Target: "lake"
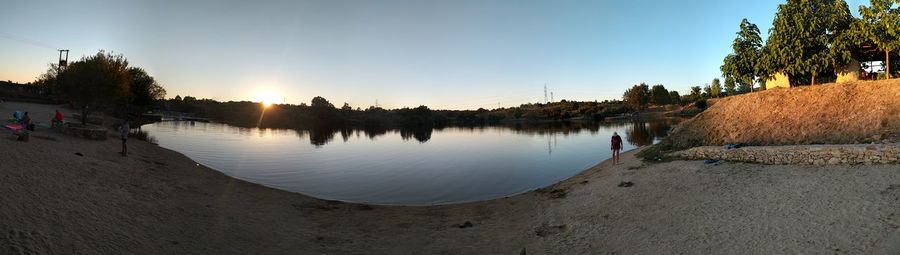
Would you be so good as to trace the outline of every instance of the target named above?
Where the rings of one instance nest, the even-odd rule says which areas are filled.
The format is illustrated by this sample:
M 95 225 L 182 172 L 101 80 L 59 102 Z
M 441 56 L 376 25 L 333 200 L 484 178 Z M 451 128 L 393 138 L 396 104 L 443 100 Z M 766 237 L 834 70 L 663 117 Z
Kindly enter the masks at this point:
M 275 188 L 329 200 L 386 205 L 434 205 L 486 200 L 509 196 L 548 186 L 577 174 L 611 157 L 610 138 L 614 131 L 623 136 L 625 150 L 654 143 L 665 136 L 678 119 L 667 119 L 649 122 L 586 122 L 521 124 L 413 130 L 305 130 L 246 128 L 217 123 L 166 121 L 143 125 L 141 129 L 157 139 L 159 146 L 177 151 L 204 165 L 236 178 Z

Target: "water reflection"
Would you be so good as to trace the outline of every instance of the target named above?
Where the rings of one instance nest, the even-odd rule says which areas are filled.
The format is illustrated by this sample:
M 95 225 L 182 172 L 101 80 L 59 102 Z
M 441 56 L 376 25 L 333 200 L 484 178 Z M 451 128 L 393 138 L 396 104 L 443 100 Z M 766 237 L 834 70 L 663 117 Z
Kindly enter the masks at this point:
M 667 136 L 669 130 L 682 120 L 678 119 L 666 119 L 653 121 L 609 122 L 559 122 L 537 123 L 511 123 L 503 125 L 486 125 L 454 126 L 453 128 L 474 133 L 482 133 L 488 130 L 498 128 L 506 128 L 517 134 L 537 136 L 547 136 L 548 150 L 552 152 L 551 144 L 557 135 L 566 136 L 583 132 L 587 132 L 591 134 L 596 134 L 602 129 L 625 129 L 626 139 L 631 145 L 640 146 L 650 145 Z M 342 128 L 330 126 L 320 126 L 309 129 L 297 131 L 298 136 L 303 140 L 307 135 L 311 144 L 317 146 L 323 146 L 333 141 L 336 135 L 340 134 L 342 142 L 347 142 L 356 132 L 356 136 L 364 135 L 370 139 L 374 139 L 392 132 L 398 132 L 403 141 L 414 140 L 424 144 L 430 140 L 434 131 L 440 131 L 448 127 L 400 128 L 396 129 L 376 128 L 372 127 L 357 129 L 344 127 Z
M 558 134 L 564 137 L 574 134 L 585 132 L 596 134 L 603 129 L 625 129 L 626 140 L 629 144 L 640 147 L 652 144 L 667 136 L 670 129 L 683 120 L 676 118 L 649 121 L 611 122 L 558 122 L 536 123 L 512 123 L 501 125 L 482 125 L 456 126 L 452 127 L 459 131 L 466 131 L 472 133 L 483 133 L 489 130 L 499 128 L 507 129 L 517 134 L 535 136 L 547 136 L 548 151 L 552 151 L 551 145 L 555 143 L 554 139 Z M 381 127 L 354 128 L 330 126 L 324 125 L 306 129 L 293 130 L 300 139 L 308 139 L 309 143 L 318 147 L 324 146 L 334 141 L 336 135 L 340 135 L 342 142 L 348 142 L 351 137 L 363 135 L 372 140 L 396 131 L 404 141 L 414 140 L 424 144 L 430 140 L 434 131 L 441 131 L 448 127 L 434 127 L 389 129 Z M 258 135 L 263 136 L 272 130 L 289 131 L 285 129 L 262 129 L 231 126 L 241 135 L 247 135 L 258 129 Z M 195 122 L 172 122 L 172 127 L 177 130 L 183 126 L 193 127 Z M 219 126 L 221 130 L 225 126 Z
M 205 165 L 235 177 L 256 183 L 326 199 L 381 204 L 421 205 L 465 202 L 503 197 L 546 186 L 567 178 L 610 157 L 610 137 L 614 131 L 626 137 L 625 150 L 654 143 L 663 137 L 678 120 L 648 122 L 635 121 L 627 122 L 510 123 L 505 125 L 390 129 L 374 127 L 356 129 L 324 126 L 303 130 L 245 128 L 216 123 L 162 122 L 142 126 L 147 133 L 157 138 L 160 146 L 178 151 Z

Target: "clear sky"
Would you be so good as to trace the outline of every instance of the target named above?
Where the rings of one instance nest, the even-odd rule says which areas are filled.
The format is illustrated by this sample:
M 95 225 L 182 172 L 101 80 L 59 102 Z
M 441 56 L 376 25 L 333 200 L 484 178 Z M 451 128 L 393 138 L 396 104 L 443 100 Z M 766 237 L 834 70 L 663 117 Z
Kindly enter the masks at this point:
M 445 109 L 491 108 L 543 101 L 543 86 L 547 82 L 556 99 L 585 100 L 619 99 L 626 88 L 638 83 L 661 84 L 684 93 L 692 86 L 705 84 L 720 76 L 719 66 L 728 53 L 742 17 L 758 25 L 765 39 L 780 0 L 604 1 L 385 0 L 257 1 L 185 1 L 153 0 L 78 1 L 4 0 L 0 14 L 0 80 L 32 81 L 58 58 L 56 49 L 71 49 L 70 61 L 103 49 L 125 55 L 132 65 L 143 67 L 165 87 L 169 97 L 189 95 L 220 100 L 252 100 L 263 91 L 273 91 L 290 103 L 307 102 L 319 94 L 338 106 L 345 102 L 364 108 L 376 102 L 387 108 L 424 105 Z M 855 13 L 863 0 L 849 0 L 850 9 Z

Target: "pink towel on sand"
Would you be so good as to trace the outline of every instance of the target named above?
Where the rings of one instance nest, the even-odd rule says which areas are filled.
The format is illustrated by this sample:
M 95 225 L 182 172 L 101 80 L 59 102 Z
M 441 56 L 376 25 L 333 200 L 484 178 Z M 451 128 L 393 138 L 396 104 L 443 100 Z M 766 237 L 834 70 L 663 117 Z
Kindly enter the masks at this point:
M 14 131 L 17 131 L 24 128 L 24 126 L 20 124 L 8 124 L 3 126 Z

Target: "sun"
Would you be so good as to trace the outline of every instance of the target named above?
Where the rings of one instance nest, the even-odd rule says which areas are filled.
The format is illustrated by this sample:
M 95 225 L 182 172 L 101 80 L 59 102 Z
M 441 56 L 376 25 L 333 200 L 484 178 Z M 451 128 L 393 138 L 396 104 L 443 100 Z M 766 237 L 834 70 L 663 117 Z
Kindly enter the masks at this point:
M 257 93 L 253 101 L 260 102 L 264 107 L 268 107 L 276 103 L 282 102 L 282 97 L 276 93 L 272 91 L 264 91 Z

